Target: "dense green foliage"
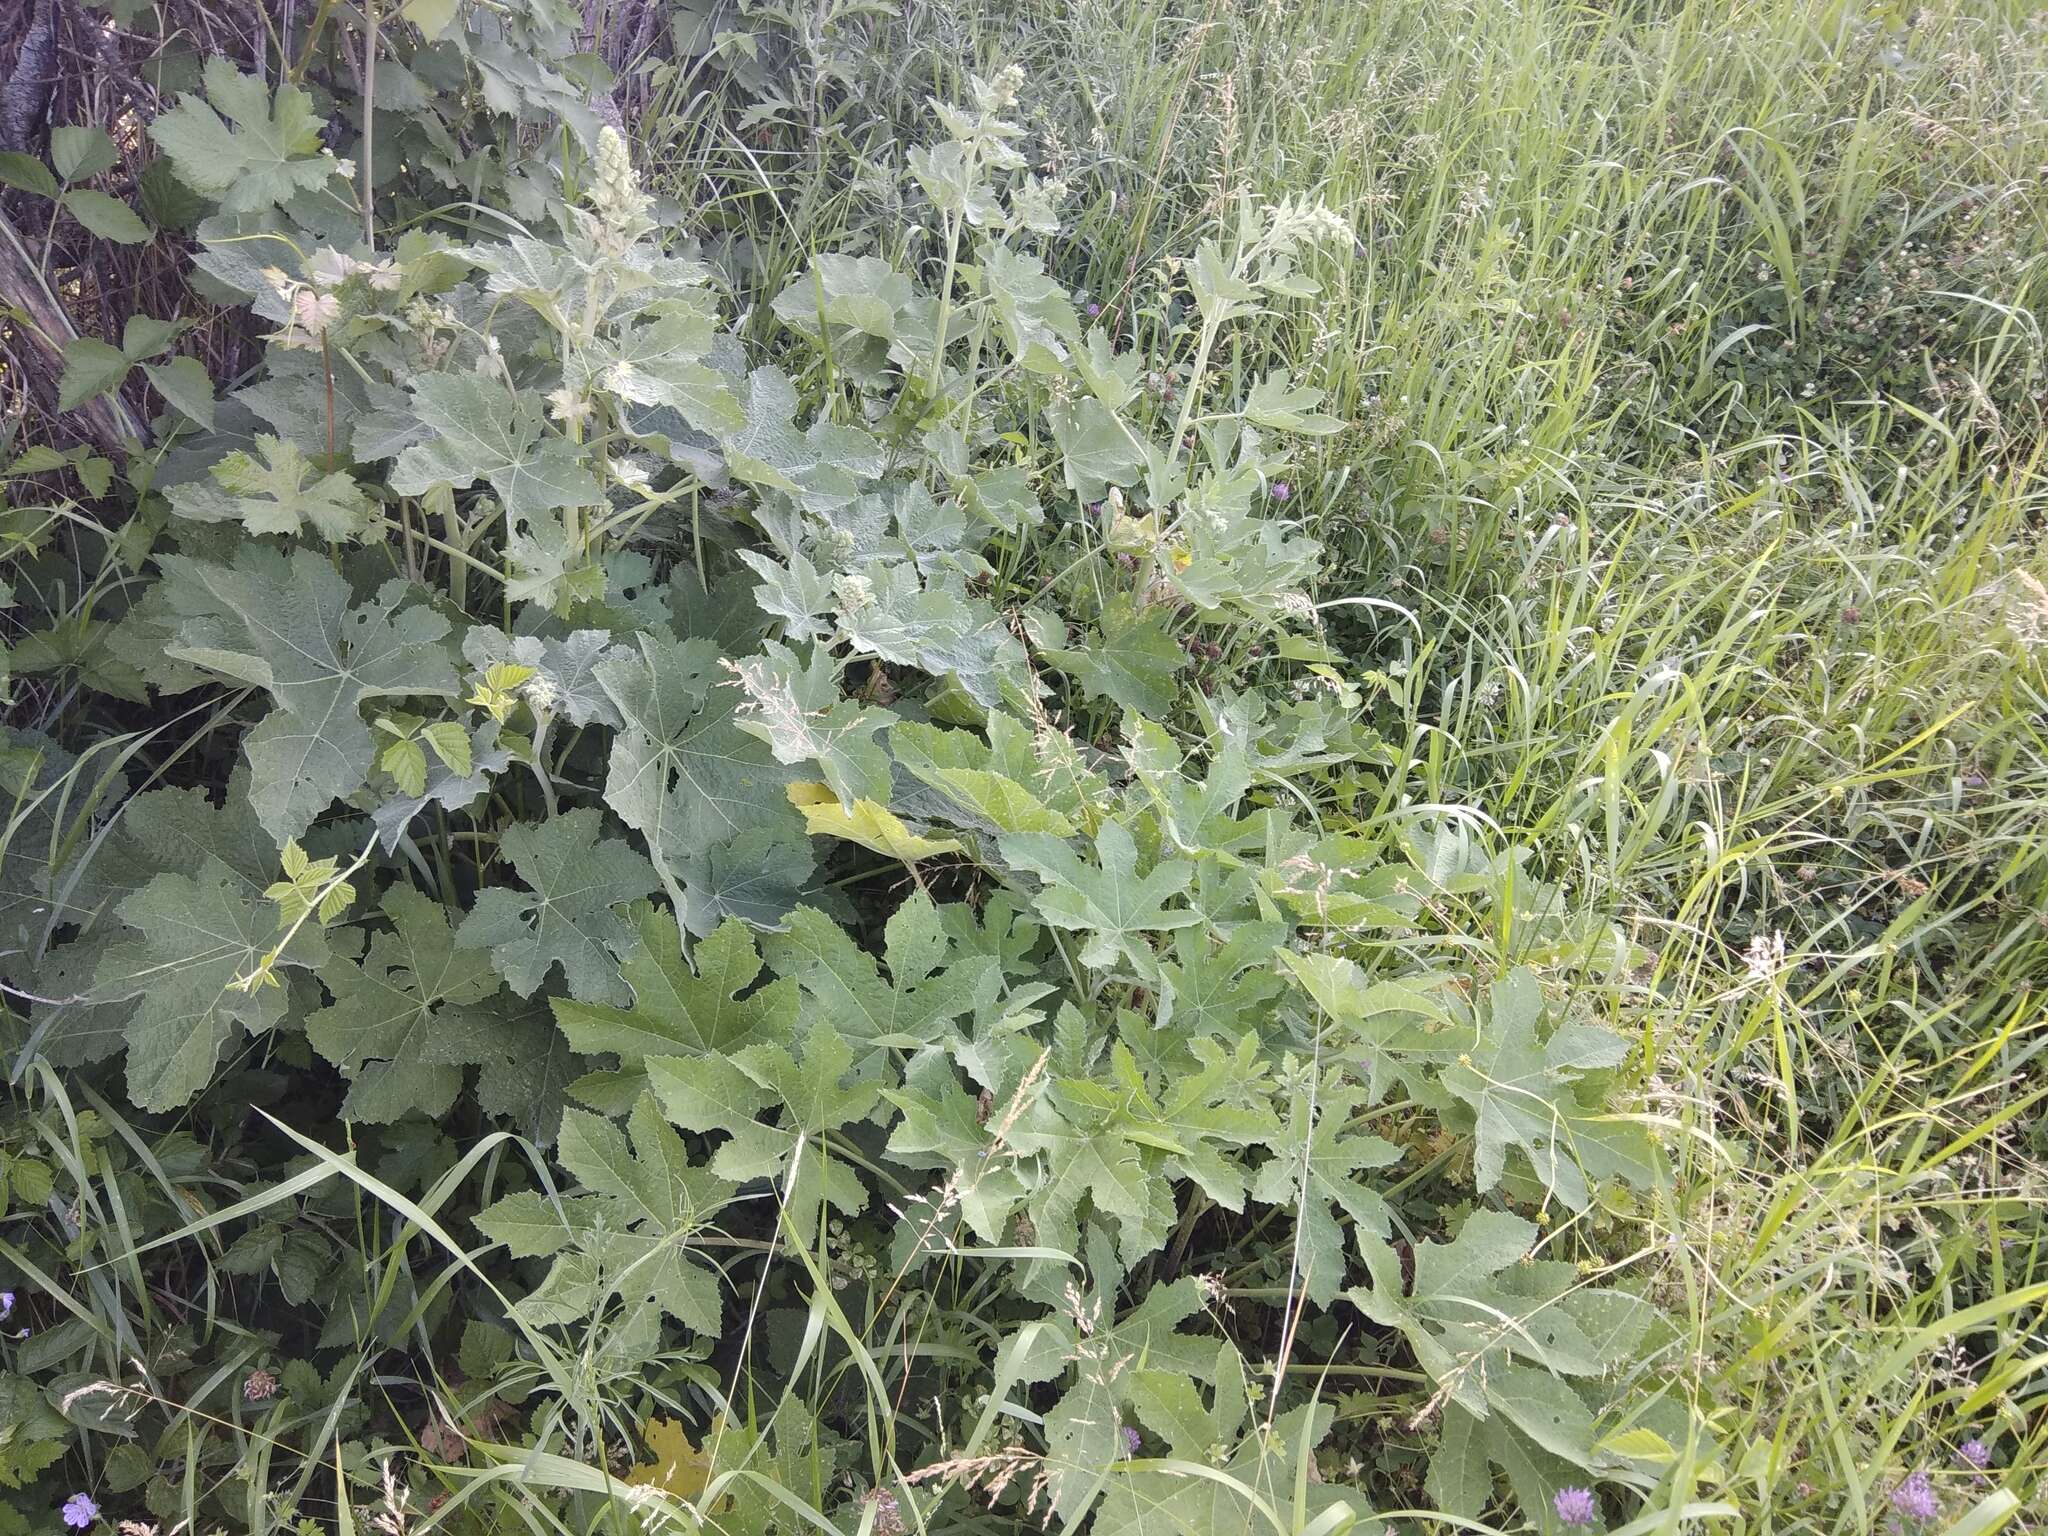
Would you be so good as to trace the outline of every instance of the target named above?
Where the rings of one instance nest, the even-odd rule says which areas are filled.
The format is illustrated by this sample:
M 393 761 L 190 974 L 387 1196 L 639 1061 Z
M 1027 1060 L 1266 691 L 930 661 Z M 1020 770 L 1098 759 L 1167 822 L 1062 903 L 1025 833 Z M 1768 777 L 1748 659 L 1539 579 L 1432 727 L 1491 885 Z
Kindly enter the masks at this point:
M 152 123 L 132 202 L 114 137 L 80 124 L 0 171 L 45 216 L 114 242 L 190 241 L 192 309 L 68 344 L 61 403 L 149 404 L 123 457 L 19 441 L 9 455 L 5 1188 L 0 1530 L 125 1521 L 171 1529 L 1232 1533 L 1420 1529 L 2023 1529 L 2042 1459 L 2044 854 L 2043 102 L 2048 39 L 1991 4 L 1907 18 L 1811 3 L 1585 13 L 1481 4 L 1447 18 L 1370 5 L 979 4 L 935 21 L 862 7 L 677 7 L 622 125 L 575 8 L 550 0 L 415 0 L 388 13 L 306 5 L 266 76 L 163 43 L 183 95 Z M 264 336 L 256 368 L 215 379 L 182 339 L 243 314 Z

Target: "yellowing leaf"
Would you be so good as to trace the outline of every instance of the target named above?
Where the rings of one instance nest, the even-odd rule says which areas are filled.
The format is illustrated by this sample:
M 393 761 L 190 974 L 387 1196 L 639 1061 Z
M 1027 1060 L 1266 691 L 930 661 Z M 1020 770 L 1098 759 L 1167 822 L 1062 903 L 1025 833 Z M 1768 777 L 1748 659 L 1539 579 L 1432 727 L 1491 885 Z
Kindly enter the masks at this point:
M 643 1428 L 641 1438 L 654 1458 L 649 1463 L 635 1466 L 623 1479 L 629 1485 L 658 1488 L 678 1498 L 690 1498 L 703 1492 L 708 1482 L 711 1465 L 710 1456 L 691 1442 L 683 1426 L 679 1422 L 655 1417 Z
M 1667 1462 L 1676 1459 L 1677 1452 L 1665 1438 L 1654 1431 L 1643 1427 L 1636 1427 L 1609 1436 L 1600 1442 L 1598 1449 L 1629 1459 Z
M 957 840 L 949 838 L 926 838 L 912 833 L 894 813 L 870 800 L 857 798 L 849 811 L 826 784 L 814 782 L 801 782 L 788 785 L 788 798 L 804 816 L 811 835 L 833 835 L 907 863 L 964 850 Z

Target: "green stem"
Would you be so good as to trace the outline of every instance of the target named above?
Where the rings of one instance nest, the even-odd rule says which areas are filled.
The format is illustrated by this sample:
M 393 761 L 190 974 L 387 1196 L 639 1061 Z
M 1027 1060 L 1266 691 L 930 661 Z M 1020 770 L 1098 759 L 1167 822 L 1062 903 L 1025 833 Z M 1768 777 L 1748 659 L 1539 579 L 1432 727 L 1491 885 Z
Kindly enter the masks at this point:
M 271 973 L 276 961 L 289 945 L 308 918 L 312 916 L 329 894 L 346 884 L 354 874 L 366 865 L 376 845 L 377 833 L 373 831 L 355 860 L 324 883 L 279 940 L 259 961 L 255 969 L 244 975 L 237 975 L 228 986 L 247 992 L 253 992 L 267 980 L 274 980 Z
M 376 0 L 363 0 L 366 30 L 363 73 L 363 136 L 361 178 L 361 195 L 364 241 L 373 254 L 375 249 L 374 226 L 374 196 L 372 184 L 374 152 L 374 92 L 380 21 Z
M 421 531 L 415 531 L 410 535 L 467 567 L 472 568 L 508 586 L 512 578 L 506 572 L 471 555 L 460 547 Z M 372 521 L 372 526 L 388 531 L 397 531 L 403 536 L 409 531 L 398 522 L 383 516 L 375 516 Z
M 933 399 L 937 399 L 943 377 L 943 362 L 947 342 L 960 238 L 960 225 L 957 218 L 949 217 L 947 221 L 948 246 L 945 270 L 939 300 L 929 391 Z

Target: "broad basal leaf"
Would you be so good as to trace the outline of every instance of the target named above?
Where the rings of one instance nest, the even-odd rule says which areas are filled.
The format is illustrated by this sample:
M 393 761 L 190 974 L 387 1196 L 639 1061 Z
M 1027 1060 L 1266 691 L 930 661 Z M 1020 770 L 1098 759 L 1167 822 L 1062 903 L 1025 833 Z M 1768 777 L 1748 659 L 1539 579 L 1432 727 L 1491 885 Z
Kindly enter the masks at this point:
M 870 338 L 887 348 L 898 340 L 899 314 L 917 297 L 914 284 L 880 257 L 827 254 L 815 257 L 810 268 L 775 297 L 772 307 L 777 317 L 797 331 L 814 338 L 830 336 L 836 363 L 858 337 Z
M 121 902 L 118 915 L 138 936 L 115 943 L 104 955 L 94 976 L 94 996 L 108 1000 L 138 998 L 127 1027 L 129 1096 L 141 1109 L 168 1110 L 186 1103 L 208 1085 L 224 1052 L 246 1030 L 259 1032 L 277 1023 L 286 1012 L 286 989 L 278 982 L 247 989 L 236 985 L 281 938 L 275 905 L 264 899 L 259 888 L 209 854 L 193 874 L 161 873 Z M 277 967 L 314 968 L 325 958 L 325 935 L 309 923 L 275 961 Z
M 703 859 L 685 861 L 682 916 L 685 928 L 694 935 L 708 935 L 730 917 L 760 928 L 778 927 L 815 881 L 818 861 L 809 842 L 791 842 L 776 828 L 754 828 L 714 846 Z
M 745 923 L 727 919 L 695 947 L 694 968 L 684 956 L 675 915 L 649 904 L 636 912 L 637 941 L 626 957 L 621 974 L 634 993 L 632 1008 L 618 1008 L 557 998 L 554 1005 L 556 1020 L 574 1047 L 585 1053 L 614 1053 L 628 1066 L 639 1066 L 649 1055 L 726 1055 L 747 1045 L 791 1040 L 800 1013 L 796 981 L 783 978 L 754 989 L 763 969 L 753 934 Z
M 1001 701 L 1005 685 L 1021 694 L 1033 688 L 1022 646 L 986 601 L 964 596 L 958 576 L 925 582 L 913 564 L 874 562 L 835 582 L 840 630 L 859 650 L 940 677 L 951 675 L 977 704 L 991 709 Z
M 732 664 L 732 673 L 747 698 L 734 717 L 738 729 L 766 743 L 777 762 L 792 766 L 814 763 L 843 804 L 865 799 L 887 803 L 891 781 L 888 755 L 874 738 L 877 732 L 894 723 L 895 717 L 884 709 L 863 706 L 841 695 L 838 666 L 822 648 L 813 648 L 807 659 L 781 644 L 768 642 L 757 655 Z
M 168 494 L 175 513 L 199 522 L 240 521 L 251 533 L 297 535 L 308 529 L 322 539 L 341 543 L 362 535 L 370 512 L 368 500 L 351 476 L 340 472 L 323 474 L 293 445 L 271 436 L 258 435 L 255 455 L 242 451 L 231 452 L 211 468 L 212 486 L 196 481 L 173 487 Z
M 485 954 L 457 950 L 444 908 L 410 886 L 396 885 L 387 892 L 381 906 L 393 929 L 373 935 L 364 961 L 335 958 L 319 972 L 335 1001 L 307 1018 L 307 1033 L 313 1045 L 351 1079 L 342 1114 L 353 1119 L 386 1123 L 414 1111 L 434 1118 L 446 1113 L 463 1085 L 464 1064 L 489 1062 L 498 1051 L 498 1011 L 477 1007 L 501 988 Z
M 1095 838 L 1095 860 L 1085 859 L 1069 842 L 1044 833 L 1019 833 L 1001 838 L 1002 856 L 1046 882 L 1037 902 L 1039 918 L 1048 924 L 1088 935 L 1080 957 L 1089 966 L 1108 967 L 1125 958 L 1143 975 L 1151 975 L 1154 957 L 1144 935 L 1192 926 L 1202 920 L 1195 911 L 1167 908 L 1163 903 L 1185 890 L 1193 877 L 1193 864 L 1177 859 L 1162 860 L 1140 877 L 1137 850 L 1128 830 L 1118 821 L 1105 822 Z
M 1586 1025 L 1563 1025 L 1541 1042 L 1536 1029 L 1544 1009 L 1538 984 L 1527 971 L 1516 971 L 1494 984 L 1489 993 L 1490 1006 L 1470 1057 L 1445 1070 L 1442 1085 L 1471 1108 L 1475 1118 L 1474 1173 L 1479 1190 L 1490 1189 L 1502 1179 L 1508 1149 L 1520 1150 L 1540 1184 L 1574 1210 L 1586 1209 L 1592 1198 L 1586 1175 L 1619 1177 L 1642 1186 L 1655 1180 L 1654 1150 L 1643 1128 L 1580 1103 L 1575 1085 L 1587 1072 L 1616 1066 L 1629 1054 L 1629 1043 L 1611 1032 Z
M 892 811 L 867 799 L 856 800 L 851 806 L 843 805 L 838 796 L 825 784 L 795 782 L 788 787 L 789 801 L 804 815 L 807 831 L 814 835 L 832 836 L 851 841 L 906 864 L 965 851 L 956 839 L 927 837 L 911 832 Z
M 1046 1416 L 1047 1481 L 1056 1508 L 1072 1520 L 1113 1482 L 1127 1475 L 1119 1466 L 1131 1456 L 1122 1431 L 1130 1421 L 1139 1371 L 1176 1377 L 1191 1393 L 1197 1381 L 1218 1383 L 1218 1415 L 1241 1420 L 1242 1412 L 1220 1375 L 1224 1361 L 1241 1373 L 1233 1352 L 1220 1350 L 1214 1337 L 1180 1332 L 1179 1325 L 1203 1312 L 1202 1293 L 1194 1280 L 1187 1278 L 1152 1286 L 1141 1301 L 1118 1318 L 1111 1313 L 1112 1299 L 1101 1294 L 1075 1298 L 1069 1353 L 1074 1362 L 1072 1383 Z
M 322 148 L 322 122 L 308 93 L 291 84 L 280 85 L 273 96 L 261 78 L 241 74 L 229 59 L 217 53 L 207 58 L 203 74 L 206 100 L 185 92 L 174 109 L 158 116 L 149 126 L 149 134 L 170 157 L 181 181 L 219 202 L 226 212 L 257 212 L 288 201 L 298 192 L 317 192 L 340 167 L 333 155 Z
M 1285 925 L 1277 923 L 1246 923 L 1220 945 L 1200 928 L 1180 929 L 1159 968 L 1159 998 L 1155 1015 L 1156 1024 L 1192 1041 L 1220 1034 L 1236 1037 L 1253 1030 L 1262 1030 L 1271 1022 L 1273 1000 L 1285 989 L 1273 972 L 1272 962 L 1289 935 Z
M 510 1195 L 476 1216 L 476 1226 L 516 1257 L 559 1256 L 542 1284 L 518 1305 L 529 1320 L 545 1324 L 569 1324 L 596 1313 L 612 1297 L 666 1314 L 695 1332 L 714 1339 L 723 1328 L 718 1272 L 691 1250 L 689 1239 L 708 1224 L 732 1193 L 731 1183 L 691 1163 L 682 1143 L 644 1095 L 629 1118 L 631 1142 L 607 1118 L 572 1109 L 563 1118 L 557 1155 L 582 1192 L 554 1201 L 529 1192 Z
M 987 717 L 987 740 L 973 732 L 907 722 L 893 728 L 890 739 L 898 764 L 917 778 L 984 817 L 999 832 L 1043 832 L 1067 838 L 1081 822 L 1092 820 L 1090 809 L 1106 800 L 1106 785 L 1061 738 L 1047 734 L 1063 750 L 1047 751 L 1022 722 L 1000 710 Z
M 585 394 L 601 389 L 640 405 L 668 407 L 699 431 L 715 435 L 739 432 L 748 420 L 725 375 L 703 361 L 710 349 L 714 334 L 709 312 L 689 314 L 672 311 L 597 341 L 580 356 L 582 389 Z
M 777 369 L 765 367 L 752 370 L 742 406 L 747 425 L 722 440 L 732 476 L 755 486 L 782 491 L 810 511 L 823 512 L 849 503 L 866 483 L 881 474 L 887 461 L 880 444 L 867 432 L 821 420 L 802 432 L 793 424 L 798 398 L 793 382 Z
M 418 417 L 433 435 L 401 452 L 390 475 L 390 487 L 404 495 L 420 495 L 442 483 L 462 490 L 486 478 L 513 517 L 528 517 L 554 509 L 592 505 L 601 499 L 601 488 L 583 464 L 583 450 L 569 439 L 546 434 L 536 400 L 485 374 L 466 372 L 426 375 L 412 385 Z
M 1247 395 L 1243 409 L 1246 421 L 1275 430 L 1322 436 L 1342 431 L 1344 423 L 1338 418 L 1323 413 L 1319 410 L 1326 392 L 1318 388 L 1294 385 L 1286 369 L 1276 369 L 1266 373 Z
M 745 834 L 801 843 L 804 825 L 784 793 L 792 771 L 776 763 L 768 748 L 739 729 L 733 715 L 745 696 L 729 685 L 715 649 L 707 640 L 678 641 L 655 631 L 639 635 L 637 652 L 621 647 L 596 667 L 597 679 L 626 723 L 612 742 L 605 790 L 607 802 L 626 824 L 645 835 L 657 866 L 686 890 L 708 876 L 715 851 Z
M 1503 1212 L 1483 1209 L 1471 1213 L 1451 1243 L 1422 1242 L 1413 1249 L 1411 1282 L 1399 1256 L 1380 1237 L 1360 1237 L 1371 1283 L 1347 1294 L 1375 1322 L 1401 1330 L 1419 1363 L 1450 1402 L 1482 1421 L 1498 1415 L 1536 1447 L 1582 1468 L 1592 1464 L 1592 1414 L 1565 1378 L 1596 1378 L 1631 1360 L 1656 1316 L 1646 1303 L 1628 1293 L 1587 1285 L 1569 1263 L 1524 1261 L 1540 1234 L 1534 1224 Z M 1513 1463 L 1493 1444 L 1492 1459 Z
M 1079 681 L 1090 696 L 1108 698 L 1124 709 L 1156 721 L 1171 716 L 1177 697 L 1175 674 L 1186 661 L 1186 653 L 1167 631 L 1163 608 L 1139 609 L 1126 598 L 1117 598 L 1104 611 L 1097 629 L 1080 647 L 1045 652 L 1046 658 Z
M 563 1165 L 616 1216 L 610 1231 L 585 1237 L 580 1246 L 605 1262 L 623 1296 L 648 1301 L 695 1332 L 715 1338 L 721 1330 L 718 1276 L 703 1257 L 688 1252 L 688 1238 L 707 1225 L 732 1192 L 732 1185 L 707 1169 L 692 1166 L 680 1138 L 662 1119 L 650 1097 L 643 1097 L 630 1116 L 631 1148 L 616 1127 L 603 1117 L 572 1109 L 565 1114 L 558 1149 Z
M 1108 1131 L 1095 1105 L 1065 1105 L 1048 1096 L 1034 1101 L 1011 1132 L 1010 1143 L 1019 1150 L 1037 1156 L 1039 1177 L 1027 1201 L 1040 1244 L 1077 1251 L 1083 1202 L 1106 1223 L 1114 1222 L 1127 1263 L 1162 1247 L 1171 1229 L 1176 1209 L 1171 1189 L 1147 1143 Z
M 756 1044 L 727 1057 L 649 1057 L 645 1066 L 666 1117 L 682 1128 L 704 1134 L 727 1133 L 711 1162 L 712 1172 L 739 1182 L 767 1179 L 788 1193 L 788 1214 L 799 1232 L 813 1227 L 819 1202 L 828 1201 L 849 1214 L 857 1214 L 869 1202 L 868 1188 L 845 1162 L 830 1158 L 818 1138 L 868 1114 L 878 1100 L 878 1084 L 848 1080 L 854 1053 L 827 1021 L 819 1020 L 803 1036 L 800 1055 L 784 1044 Z M 771 1110 L 777 1113 L 773 1125 L 756 1117 Z M 802 1159 L 792 1173 L 791 1159 Z
M 1129 426 L 1098 400 L 1086 397 L 1050 408 L 1047 414 L 1058 446 L 1064 458 L 1066 484 L 1083 503 L 1102 501 L 1111 486 L 1129 486 L 1139 478 L 1145 463 L 1144 454 Z
M 989 247 L 980 273 L 983 286 L 991 300 L 999 331 L 1011 356 L 1027 371 L 1063 378 L 1070 347 L 1079 345 L 1080 325 L 1067 289 L 1047 275 L 1041 259 L 1013 251 L 998 242 Z
M 944 1170 L 956 1176 L 951 1184 L 961 1217 L 982 1243 L 994 1244 L 1003 1240 L 1005 1225 L 1030 1186 L 1013 1159 L 1000 1157 L 989 1110 L 962 1084 L 953 1063 L 940 1053 L 924 1052 L 913 1056 L 905 1070 L 902 1088 L 883 1088 L 884 1097 L 903 1113 L 888 1142 L 889 1154 L 912 1167 Z M 943 1212 L 932 1212 L 920 1221 L 917 1236 L 929 1240 L 946 1235 Z
M 176 555 L 159 558 L 164 577 L 159 589 L 176 618 L 168 654 L 269 690 L 278 706 L 243 742 L 253 773 L 251 799 L 259 818 L 279 844 L 303 833 L 319 813 L 366 782 L 374 765 L 376 745 L 358 710 L 364 699 L 392 696 L 449 696 L 455 692 L 455 674 L 439 644 L 449 622 L 423 605 L 406 606 L 407 589 L 393 581 L 369 603 L 352 605 L 350 587 L 325 558 L 304 549 L 289 556 L 251 544 L 239 549 L 231 566 Z
M 624 954 L 634 938 L 630 924 L 617 909 L 651 893 L 659 883 L 647 860 L 622 839 L 600 837 L 601 812 L 587 806 L 538 823 L 520 823 L 506 832 L 499 849 L 530 890 L 493 886 L 482 890 L 458 931 L 457 942 L 464 949 L 489 949 L 491 964 L 519 996 L 531 996 L 554 967 L 559 966 L 571 996 L 583 1001 L 624 1003 L 628 994 L 615 957 Z
M 993 1006 L 1004 986 L 1000 962 L 991 956 L 954 957 L 938 910 L 926 895 L 918 893 L 906 900 L 889 919 L 885 931 L 889 977 L 885 981 L 875 957 L 860 949 L 840 924 L 813 908 L 800 907 L 790 915 L 786 930 L 766 938 L 765 951 L 778 976 L 796 980 L 808 1000 L 807 1017 L 827 1018 L 864 1061 L 869 1053 L 886 1047 L 912 1051 L 939 1040 L 952 1024 Z
M 1251 1192 L 1262 1203 L 1290 1208 L 1296 1212 L 1296 1259 L 1304 1292 L 1317 1307 L 1328 1307 L 1341 1290 L 1344 1276 L 1344 1233 L 1330 1211 L 1334 1205 L 1350 1218 L 1354 1235 L 1362 1245 L 1369 1236 L 1384 1236 L 1392 1214 L 1375 1185 L 1359 1176 L 1399 1162 L 1402 1149 L 1374 1134 L 1346 1132 L 1346 1122 L 1364 1096 L 1332 1084 L 1314 1099 L 1298 1093 L 1290 1109 L 1284 1134 L 1272 1142 L 1273 1155 L 1259 1170 Z

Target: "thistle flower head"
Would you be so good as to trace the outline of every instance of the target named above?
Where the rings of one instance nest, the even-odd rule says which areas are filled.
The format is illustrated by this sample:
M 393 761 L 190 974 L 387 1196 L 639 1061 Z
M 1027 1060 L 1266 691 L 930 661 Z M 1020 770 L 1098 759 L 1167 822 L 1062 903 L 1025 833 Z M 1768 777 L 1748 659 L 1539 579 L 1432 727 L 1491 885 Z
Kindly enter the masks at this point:
M 1135 1456 L 1140 1448 L 1141 1438 L 1138 1430 L 1131 1426 L 1126 1425 L 1121 1428 L 1121 1435 L 1125 1457 Z
M 1973 1437 L 1958 1446 L 1958 1454 L 1961 1460 L 1971 1467 L 1980 1470 L 1988 1466 L 1991 1459 L 1991 1452 L 1989 1446 L 1979 1438 Z
M 1589 1489 L 1574 1486 L 1560 1489 L 1553 1498 L 1553 1508 L 1559 1520 L 1569 1526 L 1589 1526 L 1594 1523 L 1597 1508 L 1595 1497 Z

